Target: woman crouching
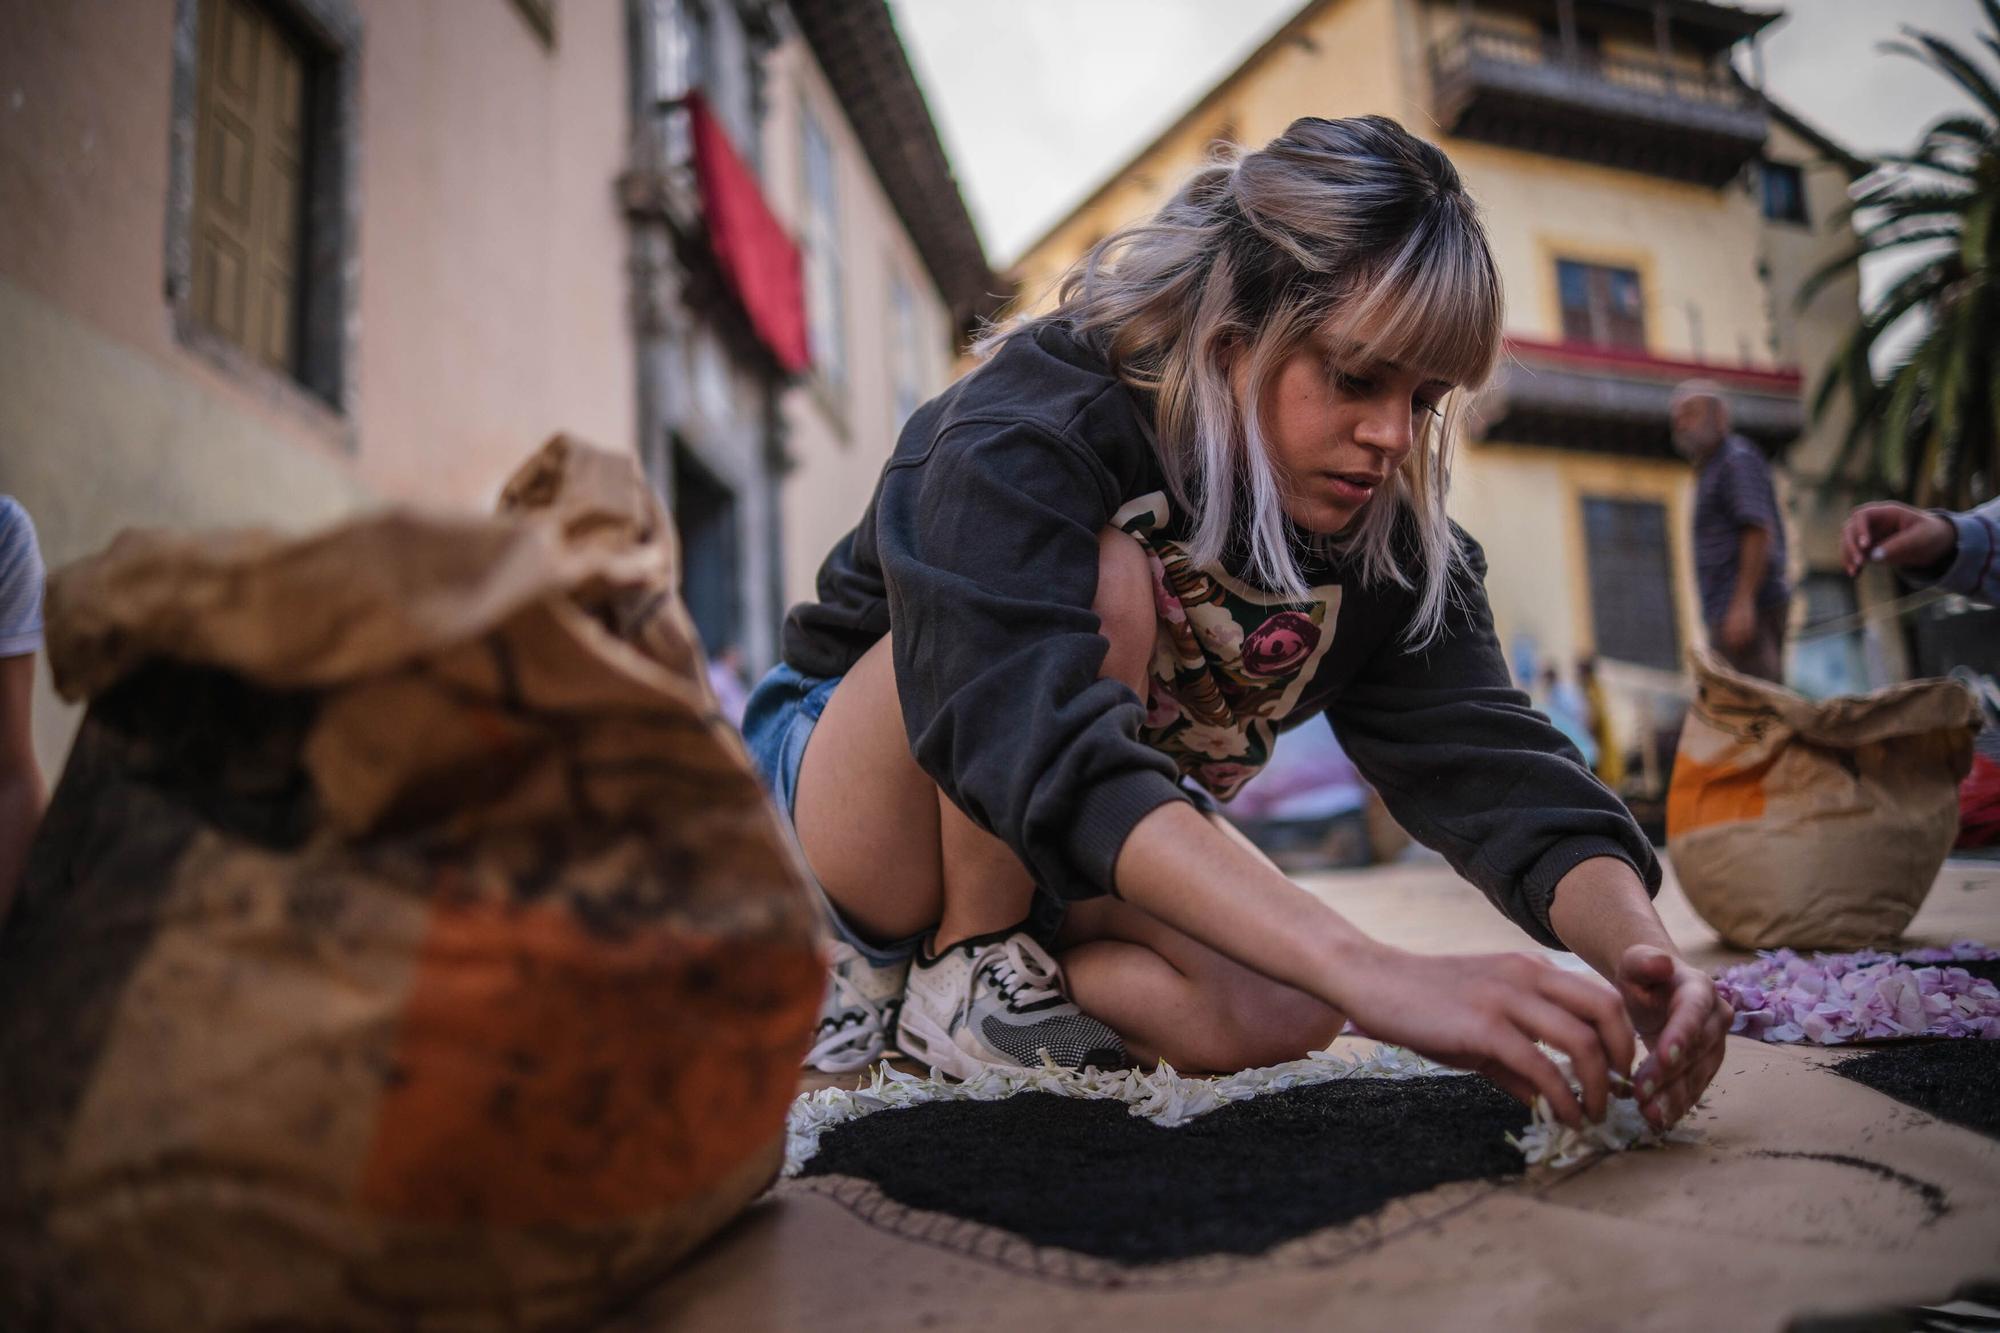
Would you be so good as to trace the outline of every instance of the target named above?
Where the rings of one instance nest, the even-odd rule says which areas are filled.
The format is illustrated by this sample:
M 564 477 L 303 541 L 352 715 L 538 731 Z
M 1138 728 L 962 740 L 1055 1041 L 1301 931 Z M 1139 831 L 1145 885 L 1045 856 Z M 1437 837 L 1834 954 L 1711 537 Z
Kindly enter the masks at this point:
M 1651 1051 L 1634 1079 L 1654 1123 L 1676 1120 L 1714 1076 L 1730 1016 L 1706 975 L 1681 962 L 1650 904 L 1661 873 L 1645 837 L 1563 737 L 1512 687 L 1489 620 L 1480 548 L 1446 518 L 1446 488 L 1459 402 L 1489 375 L 1501 343 L 1501 286 L 1473 205 L 1444 154 L 1381 117 L 1299 121 L 1263 149 L 1198 172 L 1154 217 L 1103 240 L 1063 281 L 1055 310 L 987 337 L 981 367 L 913 414 L 858 526 L 827 557 L 815 601 L 792 611 L 782 661 L 752 696 L 745 733 L 822 889 L 838 944 L 813 1062 L 824 1068 L 858 1068 L 890 1045 L 960 1078 L 992 1065 L 1115 1066 L 1164 1058 L 1182 1069 L 1229 1070 L 1299 1057 L 1328 1043 L 1344 1023 L 1549 1102 L 1566 1122 L 1598 1116 L 1644 1035 Z M 1426 957 L 1376 942 L 1291 881 L 1212 813 L 1266 762 L 1281 732 L 1323 718 L 1399 820 L 1540 943 L 1574 950 L 1610 985 L 1525 954 Z M 1536 1042 L 1569 1055 L 1580 1099 Z

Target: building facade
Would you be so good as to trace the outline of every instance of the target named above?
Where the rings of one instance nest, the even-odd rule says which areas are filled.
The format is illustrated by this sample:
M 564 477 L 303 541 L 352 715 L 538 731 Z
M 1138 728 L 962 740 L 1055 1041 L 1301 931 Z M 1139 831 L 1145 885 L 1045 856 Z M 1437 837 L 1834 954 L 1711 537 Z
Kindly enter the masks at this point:
M 710 648 L 734 647 L 752 672 L 773 660 L 781 613 L 860 506 L 908 408 L 941 387 L 953 350 L 994 284 L 882 0 L 788 6 L 768 0 L 496 0 L 448 5 L 372 0 L 81 0 L 0 6 L 0 492 L 15 494 L 34 517 L 51 567 L 95 551 L 126 526 L 310 528 L 384 501 L 486 508 L 517 461 L 556 430 L 637 454 L 680 527 L 686 599 Z M 42 670 L 35 706 L 39 758 L 54 772 L 77 722 Z
M 125 526 L 309 528 L 381 500 L 485 507 L 514 463 L 559 428 L 619 449 L 636 445 L 636 368 L 627 313 L 626 229 L 612 187 L 627 154 L 626 17 L 613 6 L 534 0 L 444 7 L 377 0 L 83 0 L 0 6 L 0 429 L 0 485 L 32 513 L 52 567 L 98 549 Z M 49 691 L 45 669 L 36 695 L 37 752 L 53 773 L 76 719 Z
M 1760 164 L 1774 131 L 1765 103 L 1731 68 L 1730 53 L 1777 16 L 1699 0 L 1315 0 L 1028 250 L 1015 267 L 1024 299 L 1042 299 L 1059 274 L 1111 230 L 1152 210 L 1220 143 L 1263 144 L 1299 115 L 1388 114 L 1447 150 L 1481 208 L 1507 293 L 1505 363 L 1477 406 L 1474 435 L 1457 457 L 1451 509 L 1487 551 L 1495 624 L 1514 658 L 1571 673 L 1580 658 L 1596 657 L 1622 735 L 1640 737 L 1673 723 L 1686 692 L 1679 672 L 1688 648 L 1703 641 L 1691 556 L 1691 471 L 1672 451 L 1666 408 L 1674 385 L 1696 375 L 1720 381 L 1731 397 L 1737 428 L 1780 457 L 1806 430 L 1800 361 L 1853 308 L 1851 291 L 1776 321 L 1769 271 L 1776 262 Z
M 812 597 L 818 568 L 831 548 L 858 520 L 906 418 L 952 379 L 957 353 L 974 326 L 1005 300 L 988 263 L 884 0 L 791 0 L 787 35 L 769 64 L 770 110 L 763 149 L 773 202 L 804 250 L 805 294 L 813 364 L 780 400 L 788 469 L 780 494 L 783 593 L 786 604 Z

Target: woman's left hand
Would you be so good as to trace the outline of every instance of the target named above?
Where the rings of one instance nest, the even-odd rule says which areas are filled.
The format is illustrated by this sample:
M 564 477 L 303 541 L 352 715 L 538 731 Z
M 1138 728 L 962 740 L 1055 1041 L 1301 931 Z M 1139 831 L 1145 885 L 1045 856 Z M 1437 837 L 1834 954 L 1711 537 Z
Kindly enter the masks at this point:
M 1648 1056 L 1633 1076 L 1634 1092 L 1649 1123 L 1662 1129 L 1678 1120 L 1704 1092 L 1720 1066 L 1733 1015 L 1730 1005 L 1718 995 L 1712 978 L 1665 949 L 1639 943 L 1623 951 L 1613 980 L 1634 1026 L 1648 1046 Z

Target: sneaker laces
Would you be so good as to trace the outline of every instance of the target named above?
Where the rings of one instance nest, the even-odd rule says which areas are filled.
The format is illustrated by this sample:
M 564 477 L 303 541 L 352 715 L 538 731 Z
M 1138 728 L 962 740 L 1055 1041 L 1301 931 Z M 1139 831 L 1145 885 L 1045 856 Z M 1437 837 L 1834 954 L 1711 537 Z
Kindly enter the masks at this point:
M 988 961 L 986 969 L 1009 1006 L 1017 1010 L 1024 1010 L 1064 999 L 1059 964 L 1038 944 L 1026 934 L 1016 934 L 1005 941 L 999 954 Z
M 841 1073 L 858 1071 L 868 1066 L 886 1048 L 885 1005 L 867 997 L 843 968 L 861 957 L 852 946 L 837 940 L 830 945 L 828 977 L 837 1007 L 835 1028 L 820 1038 L 807 1053 L 805 1063 L 824 1072 Z M 861 1011 L 862 1022 L 849 1021 L 857 1010 Z

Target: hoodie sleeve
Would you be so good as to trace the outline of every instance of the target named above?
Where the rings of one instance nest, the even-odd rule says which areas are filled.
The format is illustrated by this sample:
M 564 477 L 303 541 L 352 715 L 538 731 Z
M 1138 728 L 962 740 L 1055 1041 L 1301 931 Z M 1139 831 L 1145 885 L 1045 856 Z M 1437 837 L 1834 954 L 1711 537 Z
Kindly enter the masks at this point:
M 1100 456 L 1084 445 L 1025 422 L 970 420 L 953 425 L 920 456 L 892 463 L 881 487 L 876 541 L 889 601 L 894 663 L 904 720 L 916 760 L 955 804 L 1012 848 L 1042 887 L 1066 899 L 1109 892 L 1116 858 L 1134 824 L 1163 803 L 1185 799 L 1173 761 L 1139 739 L 1144 707 L 1127 685 L 1098 677 L 1109 646 L 1092 606 L 1097 584 L 1098 534 L 1118 504 L 1119 483 Z
M 1461 533 L 1469 559 L 1436 641 L 1416 649 L 1392 634 L 1327 711 L 1334 730 L 1356 767 L 1377 787 L 1391 813 L 1415 839 L 1436 850 L 1537 942 L 1563 948 L 1548 921 L 1557 882 L 1583 860 L 1609 855 L 1630 864 L 1653 895 L 1661 884 L 1661 869 L 1649 843 L 1624 806 L 1588 769 L 1575 747 L 1513 686 L 1493 627 L 1483 584 L 1486 567 L 1481 548 Z
M 1926 583 L 1995 605 L 2000 605 L 2000 560 L 1996 560 L 1996 553 L 2000 553 L 2000 500 L 1994 500 L 1965 513 L 1938 512 L 1953 525 L 1956 536 L 1955 553 L 1941 569 L 1916 573 L 1913 581 Z

